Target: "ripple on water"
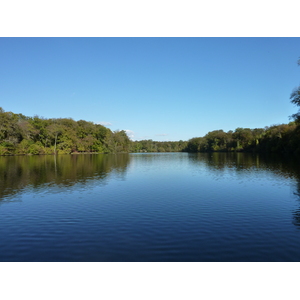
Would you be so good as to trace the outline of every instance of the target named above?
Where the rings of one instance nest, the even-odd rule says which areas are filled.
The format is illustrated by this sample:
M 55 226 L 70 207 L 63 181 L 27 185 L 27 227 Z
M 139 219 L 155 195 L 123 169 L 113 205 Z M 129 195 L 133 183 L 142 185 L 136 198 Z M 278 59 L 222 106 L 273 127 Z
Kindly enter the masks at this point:
M 296 261 L 300 261 L 299 198 L 295 194 L 297 190 L 297 180 L 289 174 L 286 178 L 281 172 L 274 172 L 274 168 L 252 167 L 232 161 L 219 163 L 218 168 L 203 156 L 191 158 L 185 152 L 174 155 L 133 155 L 131 164 L 126 175 L 118 173 L 122 168 L 101 177 L 94 171 L 86 177 L 74 182 L 69 178 L 66 185 L 53 183 L 41 185 L 37 188 L 22 188 L 16 196 L 9 196 L 9 201 L 0 205 L 1 218 L 0 237 L 0 261 Z

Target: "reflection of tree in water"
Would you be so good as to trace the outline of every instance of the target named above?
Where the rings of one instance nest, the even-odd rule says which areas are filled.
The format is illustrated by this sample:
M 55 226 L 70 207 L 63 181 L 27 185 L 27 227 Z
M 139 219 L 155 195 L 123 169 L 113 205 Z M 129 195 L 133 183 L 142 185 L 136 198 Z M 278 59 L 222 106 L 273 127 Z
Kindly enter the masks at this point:
M 238 171 L 242 171 L 254 167 L 260 167 L 260 156 L 257 154 L 242 153 L 228 152 L 213 152 L 211 153 L 189 153 L 189 157 L 193 163 L 193 164 L 198 163 L 203 164 L 208 167 L 210 171 L 218 171 L 216 172 L 224 171 L 229 168 Z
M 242 172 L 250 169 L 257 168 L 261 170 L 265 170 L 286 178 L 293 178 L 298 182 L 293 193 L 298 198 L 299 208 L 293 211 L 293 224 L 300 229 L 300 159 L 294 156 L 287 156 L 275 154 L 270 154 L 266 155 L 250 153 L 230 153 L 214 152 L 212 153 L 193 153 L 189 154 L 189 158 L 192 163 L 195 164 L 203 165 L 212 171 L 220 173 L 229 168 L 237 172 Z
M 72 186 L 77 183 L 86 183 L 91 180 L 98 180 L 100 184 L 109 176 L 113 174 L 122 178 L 126 175 L 126 171 L 130 161 L 130 156 L 127 154 L 101 154 L 95 155 L 82 155 L 66 155 L 54 156 L 50 155 L 42 156 L 24 156 L 0 157 L 0 201 L 9 196 L 14 195 L 27 187 L 37 188 L 45 184 L 51 185 Z
M 220 171 L 225 170 L 228 168 L 234 169 L 236 172 L 243 171 L 248 169 L 257 168 L 264 170 L 271 171 L 277 174 L 294 177 L 298 171 L 298 176 L 300 176 L 297 166 L 296 158 L 272 154 L 264 155 L 256 153 L 222 152 L 214 152 L 210 153 L 189 153 L 189 158 L 194 165 L 196 163 L 204 165 L 212 171 Z
M 299 204 L 299 208 L 294 211 L 293 214 L 293 224 L 299 228 L 300 230 L 300 175 L 297 179 L 298 181 L 296 187 L 296 192 L 295 190 L 294 195 L 299 199 L 297 199 Z

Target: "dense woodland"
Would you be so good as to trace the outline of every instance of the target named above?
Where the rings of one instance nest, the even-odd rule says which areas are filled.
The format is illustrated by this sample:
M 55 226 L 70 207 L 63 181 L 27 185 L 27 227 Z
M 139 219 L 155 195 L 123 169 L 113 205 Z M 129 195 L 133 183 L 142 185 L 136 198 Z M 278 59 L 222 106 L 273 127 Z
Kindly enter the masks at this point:
M 49 154 L 94 153 L 144 152 L 179 152 L 183 151 L 192 152 L 231 151 L 269 152 L 286 153 L 294 153 L 300 156 L 300 110 L 290 117 L 295 121 L 286 124 L 274 125 L 269 127 L 252 129 L 248 128 L 237 128 L 233 131 L 224 132 L 222 129 L 209 132 L 204 136 L 192 138 L 188 141 L 168 142 L 160 142 L 149 140 L 135 141 L 131 141 L 124 130 L 111 132 L 111 130 L 101 125 L 82 120 L 76 121 L 70 118 L 59 118 L 47 119 L 36 116 L 29 117 L 11 112 L 6 112 L 0 106 L 0 155 Z M 300 85 L 292 91 L 290 98 L 293 104 L 300 106 Z M 297 63 L 300 67 L 300 58 Z
M 119 131 L 113 132 L 109 129 L 101 125 L 88 122 L 83 120 L 75 121 L 69 118 L 47 119 L 36 116 L 32 117 L 28 117 L 21 114 L 17 114 L 10 112 L 6 112 L 0 107 L 0 155 L 23 154 L 64 154 L 88 152 L 108 153 L 115 152 L 126 152 L 130 151 L 130 141 L 125 131 Z
M 300 118 L 297 114 L 294 121 L 288 124 L 274 125 L 269 127 L 252 129 L 248 128 L 238 128 L 233 131 L 224 132 L 223 130 L 217 130 L 209 132 L 204 137 L 197 137 L 193 138 L 188 141 L 168 142 L 160 142 L 149 140 L 135 141 L 131 141 L 124 130 L 113 132 L 109 129 L 101 125 L 81 120 L 75 121 L 69 118 L 47 119 L 36 116 L 30 117 L 10 112 L 6 112 L 0 107 L 0 155 L 47 154 L 95 153 L 140 152 L 179 152 L 183 151 L 192 152 L 231 151 L 273 152 L 284 153 L 295 153 L 300 154 Z
M 233 131 L 224 132 L 223 130 L 217 130 L 209 132 L 203 137 L 189 139 L 186 151 L 191 152 L 223 151 L 236 151 L 259 152 L 295 153 L 300 154 L 300 127 L 295 121 L 288 124 L 274 125 L 269 127 L 252 129 L 248 128 L 238 128 Z

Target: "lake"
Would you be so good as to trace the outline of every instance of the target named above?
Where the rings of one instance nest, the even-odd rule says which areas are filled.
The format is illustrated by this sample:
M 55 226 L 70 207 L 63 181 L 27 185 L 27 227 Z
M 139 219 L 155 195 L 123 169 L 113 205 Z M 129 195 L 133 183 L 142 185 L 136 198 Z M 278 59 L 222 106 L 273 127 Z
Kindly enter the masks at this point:
M 129 154 L 118 154 L 0 157 L 0 261 L 83 261 L 87 262 L 138 261 L 228 262 L 237 261 L 300 261 L 300 161 L 291 157 L 266 156 L 243 153 L 133 153 Z

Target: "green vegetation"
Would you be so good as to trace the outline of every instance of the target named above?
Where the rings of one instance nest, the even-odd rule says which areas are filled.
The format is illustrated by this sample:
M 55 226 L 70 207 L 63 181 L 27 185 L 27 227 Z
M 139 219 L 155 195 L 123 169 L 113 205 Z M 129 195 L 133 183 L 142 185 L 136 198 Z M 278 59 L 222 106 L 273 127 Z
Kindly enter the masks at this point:
M 162 142 L 154 141 L 150 139 L 151 140 L 144 140 L 132 142 L 131 151 L 132 152 L 181 152 L 185 150 L 187 146 L 187 142 L 183 141 L 182 140 L 173 142 L 169 141 L 167 142 Z
M 188 141 L 164 142 L 160 142 L 149 140 L 135 141 L 131 141 L 124 130 L 113 132 L 109 129 L 101 125 L 81 120 L 77 121 L 68 118 L 52 119 L 41 118 L 37 116 L 31 117 L 27 117 L 21 114 L 17 114 L 10 112 L 6 112 L 0 107 L 0 155 L 20 155 L 29 154 L 33 155 L 44 154 L 98 153 L 141 152 L 179 152 L 183 151 L 192 152 L 242 151 L 263 152 L 292 153 L 300 154 L 300 113 L 293 115 L 295 121 L 288 124 L 274 125 L 269 127 L 252 129 L 248 128 L 238 128 L 233 131 L 224 132 L 223 130 L 216 130 L 209 132 L 203 137 L 197 137 L 193 138 Z M 299 87 L 297 99 L 300 107 L 300 87 Z
M 296 106 L 300 106 L 300 85 L 296 88 L 295 88 L 291 94 L 290 98 L 292 103 L 298 105 Z M 297 114 L 292 115 L 292 119 L 293 117 L 299 124 L 300 122 L 300 109 Z M 300 66 L 300 57 L 298 61 L 298 66 Z
M 191 152 L 234 151 L 259 152 L 293 153 L 300 154 L 300 127 L 294 121 L 288 124 L 274 125 L 269 127 L 252 129 L 248 128 L 237 128 L 234 132 L 232 131 L 225 132 L 222 130 L 216 130 L 208 133 L 203 137 L 193 138 L 188 141 L 186 151 Z
M 130 141 L 125 131 L 117 131 L 113 132 L 109 129 L 101 125 L 92 123 L 83 120 L 77 121 L 68 118 L 50 119 L 41 118 L 37 116 L 31 117 L 27 117 L 21 114 L 17 114 L 10 112 L 6 112 L 0 107 L 0 155 L 45 154 L 51 154 L 90 153 L 105 153 L 126 152 L 130 152 Z

